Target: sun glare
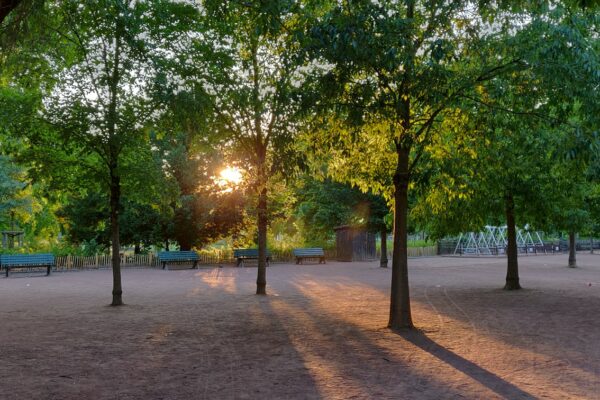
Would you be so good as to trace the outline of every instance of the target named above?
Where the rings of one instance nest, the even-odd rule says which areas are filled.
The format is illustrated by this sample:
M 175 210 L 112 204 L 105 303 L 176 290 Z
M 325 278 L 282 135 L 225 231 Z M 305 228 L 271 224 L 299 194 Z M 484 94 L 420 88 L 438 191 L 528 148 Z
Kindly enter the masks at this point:
M 236 185 L 240 183 L 242 179 L 242 175 L 239 169 L 238 169 L 234 167 L 227 167 L 220 172 L 220 177 L 225 183 L 232 184 L 236 184 Z

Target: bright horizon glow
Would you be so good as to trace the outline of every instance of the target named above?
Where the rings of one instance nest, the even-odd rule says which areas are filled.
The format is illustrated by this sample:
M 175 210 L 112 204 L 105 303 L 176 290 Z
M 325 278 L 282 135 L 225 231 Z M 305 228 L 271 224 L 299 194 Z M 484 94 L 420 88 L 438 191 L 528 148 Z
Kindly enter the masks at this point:
M 226 183 L 235 184 L 235 185 L 239 184 L 242 180 L 242 176 L 241 171 L 237 168 L 228 166 L 220 172 L 220 178 Z

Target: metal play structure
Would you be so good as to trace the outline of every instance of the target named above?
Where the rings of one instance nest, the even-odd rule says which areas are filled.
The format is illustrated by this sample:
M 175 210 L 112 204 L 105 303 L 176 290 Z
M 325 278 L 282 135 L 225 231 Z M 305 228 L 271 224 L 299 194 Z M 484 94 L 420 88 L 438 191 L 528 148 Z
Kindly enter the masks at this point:
M 507 245 L 507 226 L 498 227 L 489 225 L 479 232 L 470 232 L 460 235 L 454 254 L 492 255 L 505 254 Z M 533 232 L 526 229 L 521 229 L 517 228 L 517 247 L 519 252 L 526 253 L 534 253 L 541 252 L 545 253 L 546 250 L 540 234 L 540 232 Z

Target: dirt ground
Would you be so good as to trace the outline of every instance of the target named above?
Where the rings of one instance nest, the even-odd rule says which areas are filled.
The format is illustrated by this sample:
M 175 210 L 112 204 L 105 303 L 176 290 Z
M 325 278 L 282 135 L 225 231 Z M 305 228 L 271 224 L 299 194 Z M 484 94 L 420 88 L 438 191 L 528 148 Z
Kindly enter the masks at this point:
M 256 268 L 206 268 L 198 270 L 169 270 L 135 269 L 123 271 L 125 307 L 110 308 L 111 276 L 110 270 L 55 273 L 49 277 L 17 272 L 0 281 L 0 399 L 483 399 L 600 399 L 600 255 L 578 254 L 578 269 L 566 268 L 567 255 L 520 257 L 521 283 L 525 289 L 515 292 L 503 292 L 506 259 L 439 257 L 409 260 L 413 318 L 420 331 L 398 334 L 386 330 L 391 270 L 378 268 L 378 263 L 329 263 L 325 265 L 272 265 L 267 273 L 269 296 L 254 296 Z

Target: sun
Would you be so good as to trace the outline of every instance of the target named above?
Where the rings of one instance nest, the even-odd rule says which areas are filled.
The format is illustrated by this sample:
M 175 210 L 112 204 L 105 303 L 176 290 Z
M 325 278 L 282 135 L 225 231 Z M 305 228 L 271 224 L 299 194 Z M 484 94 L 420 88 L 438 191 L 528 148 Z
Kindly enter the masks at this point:
M 219 173 L 221 180 L 225 182 L 224 183 L 237 185 L 238 184 L 242 181 L 242 175 L 240 170 L 235 167 L 231 167 L 229 166 L 225 168 Z

